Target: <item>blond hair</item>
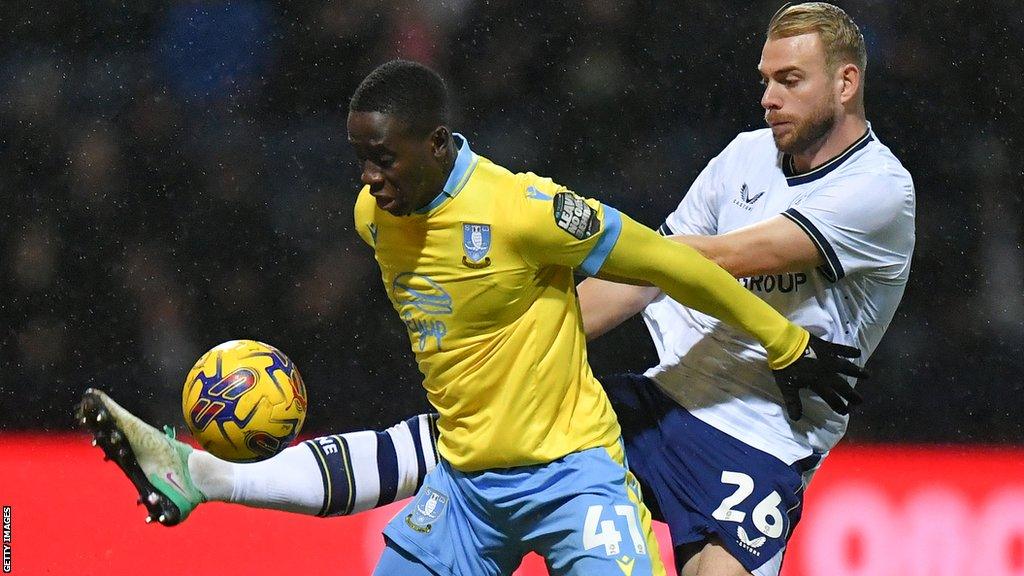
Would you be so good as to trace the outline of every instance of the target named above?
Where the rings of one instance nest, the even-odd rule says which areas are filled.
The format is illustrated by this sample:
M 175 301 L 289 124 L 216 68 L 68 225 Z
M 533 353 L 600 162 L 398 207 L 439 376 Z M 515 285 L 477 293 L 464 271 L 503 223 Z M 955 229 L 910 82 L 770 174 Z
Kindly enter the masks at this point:
M 851 63 L 857 65 L 863 75 L 866 68 L 867 58 L 864 38 L 855 22 L 841 8 L 824 2 L 808 2 L 799 4 L 783 6 L 770 21 L 767 32 L 767 39 L 786 38 L 815 32 L 819 34 L 826 52 L 826 64 L 829 71 L 834 71 L 841 64 Z

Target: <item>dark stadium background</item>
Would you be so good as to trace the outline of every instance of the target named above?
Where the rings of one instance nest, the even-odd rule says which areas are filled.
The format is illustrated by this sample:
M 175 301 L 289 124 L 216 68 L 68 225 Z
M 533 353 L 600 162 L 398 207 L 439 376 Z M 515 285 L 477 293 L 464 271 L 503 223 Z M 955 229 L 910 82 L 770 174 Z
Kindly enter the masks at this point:
M 9 0 L 0 3 L 0 411 L 0 432 L 71 431 L 73 405 L 84 389 L 96 385 L 151 422 L 180 424 L 180 386 L 190 365 L 204 350 L 224 340 L 254 337 L 283 349 L 301 368 L 310 394 L 309 434 L 384 427 L 427 407 L 403 327 L 388 304 L 371 254 L 353 231 L 351 208 L 359 177 L 344 132 L 348 96 L 368 70 L 395 56 L 420 60 L 443 73 L 457 102 L 456 127 L 479 153 L 515 170 L 534 170 L 624 210 L 657 228 L 704 165 L 738 132 L 763 127 L 756 67 L 767 21 L 780 2 L 675 2 L 592 0 L 577 2 L 370 1 L 36 2 Z M 861 387 L 866 402 L 853 413 L 848 443 L 1019 444 L 1024 438 L 1024 216 L 1020 97 L 1024 59 L 1024 14 L 1018 1 L 946 2 L 840 1 L 861 26 L 868 44 L 867 108 L 874 130 L 913 174 L 917 190 L 917 244 L 907 296 L 869 367 L 875 375 Z M 597 374 L 646 369 L 655 356 L 641 322 L 634 320 L 592 345 L 589 356 Z
M 238 0 L 227 2 L 0 2 L 0 330 L 0 429 L 70 429 L 71 406 L 87 386 L 101 386 L 153 421 L 180 422 L 178 394 L 186 371 L 202 351 L 226 339 L 259 338 L 280 347 L 301 367 L 311 394 L 310 433 L 385 426 L 426 407 L 403 329 L 387 302 L 371 255 L 352 229 L 351 205 L 359 183 L 354 158 L 346 146 L 345 117 L 348 95 L 373 66 L 397 56 L 428 62 L 447 77 L 458 104 L 456 126 L 480 153 L 515 170 L 534 170 L 621 208 L 657 228 L 705 163 L 739 132 L 762 127 L 757 66 L 764 28 L 778 2 L 370 2 L 273 2 Z M 854 413 L 849 439 L 942 442 L 1012 442 L 1021 440 L 1024 405 L 1024 228 L 1021 154 L 1012 140 L 1023 128 L 1017 105 L 1024 62 L 1024 24 L 1019 2 L 941 3 L 869 1 L 845 3 L 868 41 L 867 106 L 874 130 L 913 173 L 918 193 L 918 237 L 910 284 L 898 315 L 869 366 L 876 376 L 862 387 L 866 403 Z M 639 320 L 592 345 L 590 358 L 598 374 L 645 368 L 655 356 Z

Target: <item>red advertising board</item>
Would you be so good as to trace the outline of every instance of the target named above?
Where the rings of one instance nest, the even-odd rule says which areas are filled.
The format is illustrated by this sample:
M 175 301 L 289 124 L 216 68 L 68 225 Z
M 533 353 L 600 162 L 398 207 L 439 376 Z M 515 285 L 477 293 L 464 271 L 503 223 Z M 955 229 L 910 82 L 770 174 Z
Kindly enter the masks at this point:
M 319 519 L 224 504 L 202 505 L 184 525 L 170 529 L 144 523 L 145 510 L 137 506 L 129 482 L 81 435 L 6 435 L 0 436 L 0 503 L 4 508 L 5 551 L 12 574 L 184 574 L 214 570 L 220 574 L 257 575 L 264 574 L 369 575 L 382 546 L 379 530 L 395 511 L 394 506 L 348 518 Z M 843 446 L 831 455 L 808 490 L 805 515 L 794 536 L 784 570 L 785 576 L 944 576 L 985 576 L 1024 575 L 1024 450 L 968 447 Z M 531 557 L 518 572 L 519 576 L 546 574 L 541 563 Z M 665 526 L 659 526 L 659 534 L 667 544 Z

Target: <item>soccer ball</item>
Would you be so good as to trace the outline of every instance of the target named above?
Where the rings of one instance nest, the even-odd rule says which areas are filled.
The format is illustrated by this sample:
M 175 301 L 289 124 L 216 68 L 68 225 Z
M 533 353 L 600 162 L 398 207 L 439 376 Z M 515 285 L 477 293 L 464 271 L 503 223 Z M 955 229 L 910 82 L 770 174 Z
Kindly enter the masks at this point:
M 252 462 L 266 459 L 283 450 L 298 434 L 304 422 L 307 405 L 305 385 L 295 365 L 281 352 L 272 346 L 252 340 L 235 340 L 218 345 L 203 355 L 190 370 L 183 387 L 182 406 L 185 421 L 192 435 L 204 449 L 219 458 L 235 462 Z

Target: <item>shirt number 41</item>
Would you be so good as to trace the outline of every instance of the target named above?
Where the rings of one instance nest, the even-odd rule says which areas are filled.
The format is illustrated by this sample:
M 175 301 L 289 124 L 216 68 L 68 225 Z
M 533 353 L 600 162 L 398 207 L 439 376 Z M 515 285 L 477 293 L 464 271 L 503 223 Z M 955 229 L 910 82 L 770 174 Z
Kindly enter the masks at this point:
M 616 527 L 614 519 L 601 520 L 604 509 L 604 505 L 592 505 L 588 508 L 584 523 L 583 544 L 586 551 L 603 545 L 607 556 L 619 556 L 622 536 Z M 646 542 L 640 530 L 635 506 L 629 505 L 616 505 L 612 507 L 616 515 L 625 519 L 628 532 L 636 554 L 641 555 L 646 554 Z

